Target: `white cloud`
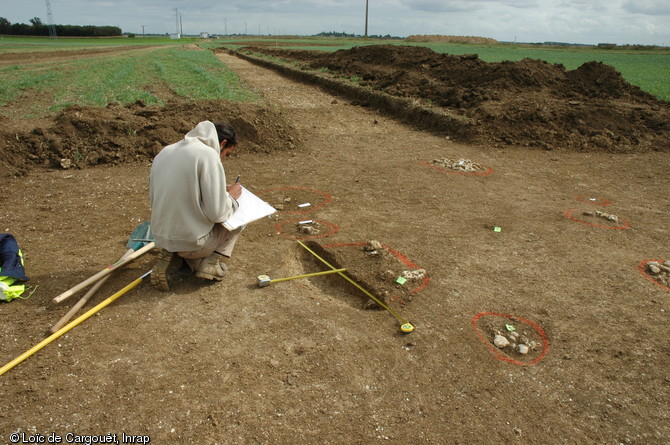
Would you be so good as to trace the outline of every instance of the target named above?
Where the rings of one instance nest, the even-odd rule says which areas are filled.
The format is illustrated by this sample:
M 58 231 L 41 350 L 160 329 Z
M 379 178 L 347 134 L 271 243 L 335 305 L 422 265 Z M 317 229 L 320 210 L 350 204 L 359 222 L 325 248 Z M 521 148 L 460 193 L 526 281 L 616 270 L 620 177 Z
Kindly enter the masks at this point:
M 637 14 L 642 14 L 654 16 L 661 15 L 670 15 L 670 2 L 667 0 L 640 0 L 630 1 L 624 1 L 623 7 L 626 11 Z
M 442 34 L 490 37 L 498 40 L 532 42 L 557 41 L 577 43 L 610 43 L 670 44 L 670 30 L 667 24 L 670 11 L 670 0 L 369 0 L 369 34 L 404 36 L 415 34 Z M 288 34 L 311 35 L 326 31 L 364 34 L 365 0 L 58 0 L 51 0 L 55 22 L 59 24 L 120 26 L 125 32 L 172 33 L 176 28 L 175 8 L 179 8 L 184 34 L 196 34 L 200 32 L 238 34 Z M 0 0 L 3 4 L 12 2 L 12 7 L 1 10 L 0 15 L 13 23 L 27 23 L 33 17 L 47 18 L 44 0 Z
M 413 0 L 406 3 L 411 10 L 430 12 L 455 12 L 476 10 L 482 7 L 482 1 L 453 1 L 431 0 Z
M 406 3 L 410 9 L 414 10 L 432 12 L 455 12 L 481 10 L 495 10 L 508 7 L 512 8 L 525 9 L 533 8 L 538 6 L 538 0 L 453 0 L 449 1 L 441 0 L 411 0 Z

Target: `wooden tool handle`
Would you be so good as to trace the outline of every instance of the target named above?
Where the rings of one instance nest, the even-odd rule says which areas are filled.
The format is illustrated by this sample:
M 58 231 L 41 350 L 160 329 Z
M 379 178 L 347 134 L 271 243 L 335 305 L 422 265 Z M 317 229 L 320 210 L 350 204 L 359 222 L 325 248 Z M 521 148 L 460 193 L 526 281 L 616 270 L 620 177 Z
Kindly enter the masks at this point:
M 80 308 L 86 304 L 86 303 L 105 282 L 109 279 L 111 275 L 107 275 L 101 279 L 90 288 L 87 292 L 65 315 L 55 324 L 50 328 L 50 333 L 54 333 L 64 326 L 77 312 Z M 125 259 L 135 251 L 133 248 L 127 250 L 123 256 L 118 261 Z
M 120 260 L 104 269 L 70 289 L 54 298 L 52 301 L 58 303 L 64 300 L 80 290 L 95 282 L 101 278 L 149 251 L 155 247 L 155 243 L 151 242 L 127 257 L 121 260 Z
M 102 302 L 56 332 L 52 334 L 27 351 L 17 357 L 16 358 L 0 368 L 0 375 L 2 375 L 50 343 L 81 323 L 89 318 L 93 315 L 113 302 L 138 285 L 152 273 L 149 271 L 119 291 Z

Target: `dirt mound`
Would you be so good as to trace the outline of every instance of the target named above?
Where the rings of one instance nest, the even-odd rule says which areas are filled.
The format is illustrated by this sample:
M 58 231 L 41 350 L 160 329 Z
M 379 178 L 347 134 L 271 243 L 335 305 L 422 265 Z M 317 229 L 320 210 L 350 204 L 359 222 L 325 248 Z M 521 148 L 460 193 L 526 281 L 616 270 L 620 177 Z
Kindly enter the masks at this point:
M 370 45 L 331 53 L 260 48 L 255 50 L 298 61 L 311 70 L 322 71 L 355 80 L 359 85 L 394 96 L 420 100 L 428 107 L 440 107 L 461 118 L 469 130 L 459 136 L 467 142 L 535 146 L 547 149 L 566 149 L 583 151 L 602 150 L 613 152 L 655 150 L 670 151 L 670 103 L 661 101 L 629 83 L 612 67 L 598 62 L 588 62 L 571 72 L 562 66 L 528 58 L 517 62 L 486 63 L 475 55 L 459 55 L 439 54 L 426 47 L 386 45 Z
M 642 99 L 646 98 L 650 98 L 650 96 L 630 84 L 623 79 L 619 73 L 609 66 L 598 62 L 589 62 L 582 65 L 575 70 L 566 72 L 567 83 L 572 87 L 574 92 L 590 98 L 617 99 L 628 96 L 631 97 L 637 96 Z
M 295 148 L 299 141 L 296 130 L 272 110 L 254 105 L 213 100 L 194 103 L 175 102 L 162 107 L 155 106 L 149 107 L 140 102 L 125 106 L 111 105 L 103 109 L 76 106 L 66 109 L 56 116 L 51 127 L 35 127 L 32 131 L 17 132 L 8 118 L 0 118 L 0 138 L 3 142 L 0 152 L 0 176 L 21 175 L 38 166 L 54 168 L 81 168 L 102 164 L 119 164 L 152 159 L 162 147 L 179 140 L 198 122 L 204 120 L 218 120 L 229 121 L 238 131 L 241 143 L 238 150 L 264 153 Z

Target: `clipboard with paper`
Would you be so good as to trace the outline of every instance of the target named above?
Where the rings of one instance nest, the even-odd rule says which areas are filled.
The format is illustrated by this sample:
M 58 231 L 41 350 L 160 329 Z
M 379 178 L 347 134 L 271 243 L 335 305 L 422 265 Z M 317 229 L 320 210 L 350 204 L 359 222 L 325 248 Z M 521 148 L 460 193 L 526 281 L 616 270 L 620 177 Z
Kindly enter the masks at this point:
M 276 209 L 242 186 L 242 192 L 240 196 L 237 200 L 239 207 L 228 220 L 222 223 L 225 228 L 229 230 L 234 230 L 249 223 L 270 215 L 276 212 Z

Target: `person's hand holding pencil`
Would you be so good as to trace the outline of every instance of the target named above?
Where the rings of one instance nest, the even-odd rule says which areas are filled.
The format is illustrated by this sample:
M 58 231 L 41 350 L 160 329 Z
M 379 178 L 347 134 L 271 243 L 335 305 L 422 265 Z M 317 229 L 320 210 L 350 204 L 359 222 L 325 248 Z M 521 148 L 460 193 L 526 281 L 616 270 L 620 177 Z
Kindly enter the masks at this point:
M 240 182 L 239 184 L 240 178 L 240 177 L 238 174 L 236 181 L 231 185 L 227 186 L 227 193 L 235 199 L 237 199 L 241 196 L 242 190 Z

